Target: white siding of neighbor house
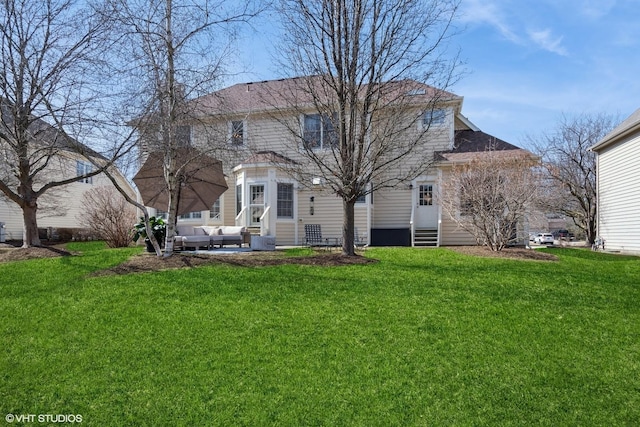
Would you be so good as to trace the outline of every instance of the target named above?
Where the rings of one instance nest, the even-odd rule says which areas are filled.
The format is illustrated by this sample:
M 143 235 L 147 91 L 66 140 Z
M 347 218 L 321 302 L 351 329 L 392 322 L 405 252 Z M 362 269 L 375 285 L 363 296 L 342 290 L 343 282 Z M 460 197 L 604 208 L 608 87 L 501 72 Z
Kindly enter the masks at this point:
M 640 133 L 605 149 L 598 154 L 598 164 L 599 222 L 598 227 L 600 236 L 606 241 L 605 249 L 627 252 L 640 253 Z

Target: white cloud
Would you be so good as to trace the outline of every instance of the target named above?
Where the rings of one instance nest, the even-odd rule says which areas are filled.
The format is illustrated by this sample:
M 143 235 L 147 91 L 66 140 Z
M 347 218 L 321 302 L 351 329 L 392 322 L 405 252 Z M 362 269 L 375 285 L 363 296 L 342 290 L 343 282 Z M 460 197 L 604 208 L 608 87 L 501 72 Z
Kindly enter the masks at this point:
M 567 51 L 562 45 L 562 36 L 557 37 L 553 35 L 551 30 L 547 28 L 542 30 L 529 30 L 528 34 L 531 40 L 537 45 L 543 49 L 556 54 L 563 56 L 567 56 Z
M 583 0 L 578 3 L 577 11 L 581 13 L 588 18 L 595 20 L 600 18 L 608 14 L 613 8 L 616 4 L 616 0 Z
M 514 43 L 521 43 L 520 37 L 510 28 L 504 15 L 498 4 L 490 1 L 476 0 L 465 0 L 461 20 L 463 23 L 476 24 L 485 24 L 497 29 L 500 34 L 506 39 Z

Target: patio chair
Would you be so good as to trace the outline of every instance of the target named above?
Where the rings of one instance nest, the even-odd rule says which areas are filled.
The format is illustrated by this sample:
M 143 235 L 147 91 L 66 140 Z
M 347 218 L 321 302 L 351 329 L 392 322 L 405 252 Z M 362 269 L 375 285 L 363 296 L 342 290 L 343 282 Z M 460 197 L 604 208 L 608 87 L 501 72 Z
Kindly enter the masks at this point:
M 305 227 L 305 246 L 313 247 L 316 246 L 321 246 L 327 248 L 328 244 L 326 240 L 322 238 L 321 225 L 319 224 L 305 224 L 304 229 Z
M 367 237 L 366 233 L 360 234 L 357 227 L 354 227 L 354 247 L 357 249 L 365 249 L 367 245 Z

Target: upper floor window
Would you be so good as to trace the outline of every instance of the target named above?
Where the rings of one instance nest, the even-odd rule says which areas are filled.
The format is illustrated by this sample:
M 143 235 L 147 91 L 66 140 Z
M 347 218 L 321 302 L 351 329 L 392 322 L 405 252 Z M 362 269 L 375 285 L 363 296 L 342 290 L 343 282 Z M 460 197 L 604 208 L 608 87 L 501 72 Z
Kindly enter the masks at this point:
M 447 109 L 434 109 L 432 110 L 427 110 L 423 112 L 422 117 L 419 123 L 420 129 L 424 130 L 430 127 L 435 126 L 442 126 L 446 124 L 447 114 Z
M 87 162 L 78 160 L 76 163 L 76 176 L 81 176 L 92 172 L 93 168 L 92 164 Z M 85 183 L 92 184 L 92 177 L 84 177 L 79 180 L 79 182 Z
M 191 126 L 185 125 L 179 125 L 176 129 L 176 139 L 177 145 L 183 147 L 187 146 L 191 146 Z
M 335 113 L 332 118 L 327 115 L 313 114 L 309 115 L 304 115 L 303 132 L 303 139 L 306 147 L 312 149 L 319 149 L 335 147 L 337 146 L 338 141 L 336 129 L 334 125 L 337 116 Z
M 293 197 L 294 193 L 293 184 L 289 183 L 277 183 L 277 218 L 293 218 Z
M 229 122 L 230 132 L 230 142 L 232 145 L 239 146 L 244 145 L 245 139 L 245 128 L 243 120 L 234 121 Z

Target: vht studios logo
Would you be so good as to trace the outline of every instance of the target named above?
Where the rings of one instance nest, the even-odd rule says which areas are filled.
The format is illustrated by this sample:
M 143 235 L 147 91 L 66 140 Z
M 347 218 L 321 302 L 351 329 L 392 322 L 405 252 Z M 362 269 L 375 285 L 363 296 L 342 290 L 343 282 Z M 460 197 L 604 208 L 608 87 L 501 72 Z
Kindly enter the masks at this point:
M 11 423 L 17 422 L 18 423 L 36 423 L 34 422 L 43 423 L 82 423 L 83 419 L 82 415 L 78 414 L 7 414 L 5 417 L 6 422 Z

